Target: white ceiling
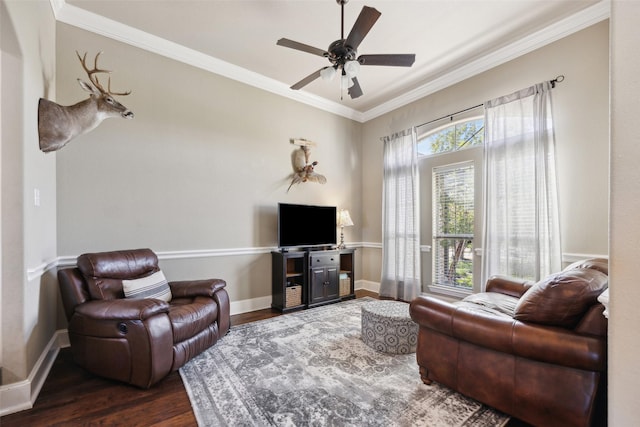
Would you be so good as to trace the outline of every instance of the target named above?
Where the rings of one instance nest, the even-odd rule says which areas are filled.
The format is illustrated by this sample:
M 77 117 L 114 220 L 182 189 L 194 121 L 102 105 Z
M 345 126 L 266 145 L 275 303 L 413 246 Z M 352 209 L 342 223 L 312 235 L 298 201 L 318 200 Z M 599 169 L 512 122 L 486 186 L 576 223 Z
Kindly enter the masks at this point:
M 326 50 L 330 43 L 340 38 L 340 7 L 335 0 L 50 0 L 56 17 L 60 21 L 137 46 L 360 121 L 365 121 L 528 52 L 609 17 L 609 2 L 596 0 L 412 0 L 350 0 L 345 7 L 345 38 L 364 5 L 375 8 L 382 14 L 358 49 L 358 54 L 395 53 L 416 53 L 416 60 L 412 68 L 371 66 L 362 68 L 357 76 L 365 95 L 353 101 L 345 92 L 342 100 L 339 80 L 325 81 L 318 79 L 299 91 L 290 90 L 289 86 L 330 63 L 325 58 L 276 45 L 277 39 L 284 37 Z

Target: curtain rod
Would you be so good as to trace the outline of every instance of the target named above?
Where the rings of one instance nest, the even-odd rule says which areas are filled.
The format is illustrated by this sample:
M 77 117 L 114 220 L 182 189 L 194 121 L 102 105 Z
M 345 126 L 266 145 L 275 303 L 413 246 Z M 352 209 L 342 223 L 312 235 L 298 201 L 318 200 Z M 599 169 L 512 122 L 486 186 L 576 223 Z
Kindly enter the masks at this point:
M 444 116 L 427 122 L 421 124 L 416 126 L 416 128 L 430 124 L 446 118 L 451 117 L 483 106 L 485 104 L 480 104 L 449 114 Z M 565 77 L 564 75 L 559 75 L 554 79 L 549 81 L 552 88 L 555 88 L 556 84 L 564 81 Z
M 469 107 L 462 110 L 452 113 L 430 121 L 421 124 L 414 127 L 416 128 L 427 125 L 446 118 L 451 117 L 483 106 L 484 103 Z M 564 81 L 565 77 L 564 75 L 559 75 L 554 79 L 550 80 L 549 82 L 552 88 L 555 88 L 556 83 L 560 83 Z M 384 140 L 384 136 L 379 139 Z
M 552 88 L 555 88 L 556 83 L 559 83 L 564 81 L 565 77 L 564 75 L 559 75 L 554 79 L 550 80 L 550 85 L 551 83 Z
M 439 118 L 426 122 L 416 126 L 416 128 L 419 127 L 427 125 L 437 121 L 463 113 L 483 106 L 485 104 L 479 104 L 462 110 L 449 114 Z

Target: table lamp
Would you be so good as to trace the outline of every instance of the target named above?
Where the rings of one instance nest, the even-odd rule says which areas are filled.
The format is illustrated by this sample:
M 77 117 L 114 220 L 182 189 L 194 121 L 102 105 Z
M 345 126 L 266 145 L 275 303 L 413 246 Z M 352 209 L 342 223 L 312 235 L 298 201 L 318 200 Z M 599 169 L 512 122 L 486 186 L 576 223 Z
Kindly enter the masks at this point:
M 337 249 L 345 249 L 344 238 L 344 233 L 343 231 L 345 226 L 353 226 L 354 224 L 351 218 L 348 210 L 341 209 L 338 214 L 338 220 L 337 225 L 340 226 L 341 230 L 340 243 Z

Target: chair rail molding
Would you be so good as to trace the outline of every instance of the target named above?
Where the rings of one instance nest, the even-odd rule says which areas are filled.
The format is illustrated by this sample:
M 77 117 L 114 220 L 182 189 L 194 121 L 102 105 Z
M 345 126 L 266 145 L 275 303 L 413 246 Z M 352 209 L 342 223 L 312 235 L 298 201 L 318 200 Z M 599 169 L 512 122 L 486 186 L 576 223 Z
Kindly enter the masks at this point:
M 267 254 L 275 250 L 279 250 L 274 246 L 267 247 L 228 248 L 212 249 L 202 249 L 171 251 L 161 251 L 155 252 L 160 260 L 168 260 L 191 259 L 213 257 L 243 256 L 250 255 Z M 67 267 L 74 266 L 78 255 L 64 255 L 44 261 L 40 264 L 26 269 L 26 277 L 29 282 L 39 278 L 46 273 L 59 267 Z M 584 259 L 591 258 L 601 258 L 608 259 L 608 255 L 598 254 L 570 253 L 562 253 L 562 262 L 567 264 Z M 352 242 L 345 245 L 350 248 L 373 249 L 381 250 L 383 246 L 381 242 Z M 427 245 L 421 245 L 421 252 L 428 254 L 431 250 L 431 246 Z

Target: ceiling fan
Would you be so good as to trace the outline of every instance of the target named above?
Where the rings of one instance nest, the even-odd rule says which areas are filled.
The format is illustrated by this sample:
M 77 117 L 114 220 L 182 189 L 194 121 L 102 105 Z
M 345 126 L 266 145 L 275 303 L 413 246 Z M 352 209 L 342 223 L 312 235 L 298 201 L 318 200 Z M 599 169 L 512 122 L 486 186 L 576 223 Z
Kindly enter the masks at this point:
M 415 60 L 415 54 L 385 54 L 363 55 L 357 56 L 357 49 L 382 13 L 372 7 L 364 6 L 346 39 L 344 35 L 344 6 L 349 0 L 335 0 L 341 7 L 342 16 L 341 23 L 341 38 L 331 43 L 326 51 L 321 49 L 285 38 L 277 40 L 278 45 L 325 57 L 331 62 L 330 66 L 323 67 L 291 86 L 292 90 L 298 90 L 320 77 L 326 80 L 331 80 L 339 71 L 341 75 L 341 88 L 348 88 L 348 93 L 352 99 L 360 97 L 363 93 L 356 76 L 361 65 L 394 66 L 411 67 Z

